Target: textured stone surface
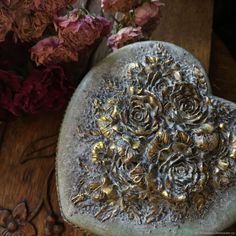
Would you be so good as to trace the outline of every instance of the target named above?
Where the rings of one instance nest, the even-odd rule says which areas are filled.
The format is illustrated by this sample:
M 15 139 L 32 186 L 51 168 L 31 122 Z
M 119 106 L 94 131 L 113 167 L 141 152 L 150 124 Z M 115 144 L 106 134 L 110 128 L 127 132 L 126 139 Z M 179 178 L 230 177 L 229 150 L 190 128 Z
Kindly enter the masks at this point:
M 80 165 L 81 158 L 87 151 L 88 146 L 93 144 L 87 140 L 87 144 L 81 141 L 78 135 L 81 131 L 77 128 L 90 123 L 85 120 L 89 117 L 85 112 L 90 112 L 89 105 L 100 90 L 100 86 L 104 86 L 104 81 L 108 83 L 109 78 L 115 78 L 123 83 L 125 80 L 124 75 L 128 65 L 135 62 L 139 62 L 143 56 L 155 56 L 155 48 L 158 42 L 145 42 L 128 46 L 112 54 L 96 66 L 87 74 L 75 93 L 68 108 L 62 127 L 61 132 L 58 149 L 57 164 L 57 179 L 59 196 L 62 213 L 66 220 L 77 226 L 81 227 L 94 233 L 100 235 L 157 235 L 158 233 L 166 235 L 192 235 L 201 234 L 201 232 L 211 232 L 221 230 L 233 223 L 236 213 L 236 209 L 233 207 L 235 199 L 236 188 L 233 186 L 224 190 L 216 200 L 214 204 L 208 206 L 208 208 L 201 217 L 194 219 L 192 218 L 186 219 L 182 222 L 177 221 L 172 223 L 167 220 L 163 220 L 158 225 L 138 224 L 132 220 L 129 222 L 122 216 L 111 219 L 103 223 L 94 217 L 95 211 L 89 207 L 82 209 L 72 203 L 72 197 L 78 192 L 81 178 Z M 207 76 L 199 62 L 194 57 L 184 50 L 171 44 L 161 42 L 171 56 L 177 61 L 190 66 L 194 65 L 201 69 L 208 88 L 207 96 L 220 103 L 226 104 L 232 111 L 236 108 L 234 104 L 211 95 L 211 90 Z M 88 130 L 94 128 L 87 126 Z M 90 158 L 88 155 L 82 158 Z

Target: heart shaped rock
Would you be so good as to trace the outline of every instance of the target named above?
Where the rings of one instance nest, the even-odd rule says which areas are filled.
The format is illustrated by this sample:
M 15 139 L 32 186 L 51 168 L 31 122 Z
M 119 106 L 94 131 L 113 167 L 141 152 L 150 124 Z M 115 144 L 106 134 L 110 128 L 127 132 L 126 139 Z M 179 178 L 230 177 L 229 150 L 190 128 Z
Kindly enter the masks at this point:
M 57 185 L 62 214 L 68 222 L 99 235 L 114 236 L 183 235 L 214 234 L 234 222 L 236 215 L 236 133 L 235 104 L 212 95 L 207 75 L 199 61 L 188 52 L 172 44 L 164 42 L 149 41 L 126 46 L 107 57 L 87 74 L 75 92 L 66 113 L 60 133 L 57 160 Z

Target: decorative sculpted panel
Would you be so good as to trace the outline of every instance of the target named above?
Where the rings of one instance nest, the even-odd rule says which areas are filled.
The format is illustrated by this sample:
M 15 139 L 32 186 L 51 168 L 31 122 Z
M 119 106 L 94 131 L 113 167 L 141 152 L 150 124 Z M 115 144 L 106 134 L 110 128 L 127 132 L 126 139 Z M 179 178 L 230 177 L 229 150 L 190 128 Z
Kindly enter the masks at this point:
M 214 199 L 225 189 L 234 183 L 234 179 L 236 172 L 236 143 L 234 117 L 235 112 L 232 104 L 210 95 L 207 79 L 198 65 L 189 65 L 180 60 L 176 60 L 163 45 L 159 44 L 155 47 L 155 55 L 145 55 L 136 61 L 128 64 L 124 70 L 122 84 L 116 77 L 103 82 L 102 92 L 98 90 L 89 103 L 91 114 L 90 128 L 78 127 L 78 133 L 79 139 L 89 143 L 86 155 L 79 159 L 79 186 L 76 193 L 72 196 L 72 202 L 82 212 L 86 210 L 95 215 L 98 220 L 105 221 L 118 217 L 131 220 L 141 224 L 155 224 L 167 221 L 181 222 L 187 218 L 196 218 L 205 213 Z

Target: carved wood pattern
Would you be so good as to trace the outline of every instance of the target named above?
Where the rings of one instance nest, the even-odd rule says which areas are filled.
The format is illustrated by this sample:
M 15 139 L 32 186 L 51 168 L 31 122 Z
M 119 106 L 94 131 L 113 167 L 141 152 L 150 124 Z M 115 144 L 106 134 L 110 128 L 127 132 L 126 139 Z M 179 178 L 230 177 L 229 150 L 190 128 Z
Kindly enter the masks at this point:
M 13 210 L 5 209 L 0 209 L 0 234 L 3 235 L 10 235 L 15 234 L 13 235 L 19 236 L 23 234 L 32 235 L 36 235 L 36 229 L 32 223 L 30 218 L 28 214 L 28 209 L 27 204 L 25 201 L 18 204 L 17 205 Z
M 24 201 L 20 203 L 11 211 L 7 209 L 0 209 L 0 219 L 2 219 L 2 223 L 0 220 L 0 234 L 4 235 L 8 233 L 16 233 L 13 235 L 20 235 L 25 233 L 25 235 L 37 235 L 37 228 L 32 222 L 40 213 L 43 207 L 46 209 L 47 215 L 44 224 L 43 231 L 43 235 L 48 236 L 58 235 L 59 236 L 64 232 L 64 225 L 55 212 L 51 203 L 50 192 L 51 182 L 54 175 L 55 168 L 54 167 L 54 163 L 51 163 L 50 168 L 45 180 L 42 190 L 41 195 L 35 208 L 28 210 L 27 201 Z M 49 158 L 55 158 L 55 154 L 57 139 L 57 135 L 51 135 L 53 136 L 43 137 L 34 141 L 27 146 L 22 155 L 20 160 L 20 164 L 24 165 L 32 161 L 36 161 L 40 159 Z M 44 154 L 47 149 L 50 149 L 48 153 Z M 9 214 L 5 215 L 7 211 Z M 21 221 L 18 220 L 20 217 Z
M 51 114 L 19 118 L 6 124 L 0 124 L 0 136 L 4 133 L 3 139 L 1 144 L 0 153 L 0 205 L 1 209 L 11 209 L 11 213 L 18 204 L 24 204 L 28 211 L 27 222 L 35 226 L 37 230 L 37 235 L 59 235 L 58 230 L 61 235 L 72 236 L 84 236 L 88 234 L 74 228 L 66 223 L 64 223 L 64 231 L 61 233 L 62 228 L 57 197 L 56 193 L 55 180 L 53 175 L 55 150 L 56 146 L 57 135 L 63 118 L 63 113 Z M 174 42 L 194 53 L 204 64 L 208 68 L 210 52 L 211 30 L 212 18 L 213 0 L 208 0 L 203 2 L 198 0 L 191 1 L 185 0 L 181 1 L 181 3 L 177 0 L 163 0 L 166 4 L 163 14 L 162 22 L 152 36 L 153 39 L 159 39 Z M 91 3 L 100 5 L 100 0 L 91 1 Z M 46 183 L 49 178 L 49 184 Z

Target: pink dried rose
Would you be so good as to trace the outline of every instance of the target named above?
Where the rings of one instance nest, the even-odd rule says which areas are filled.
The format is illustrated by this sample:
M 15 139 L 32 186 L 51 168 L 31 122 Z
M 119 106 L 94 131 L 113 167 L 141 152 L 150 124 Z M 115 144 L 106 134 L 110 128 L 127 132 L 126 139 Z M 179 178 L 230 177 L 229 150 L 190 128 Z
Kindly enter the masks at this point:
M 0 9 L 0 42 L 4 41 L 7 34 L 12 28 L 13 20 L 11 15 L 6 11 L 2 9 Z
M 141 27 L 133 28 L 135 27 L 125 27 L 127 28 L 123 28 L 120 30 L 115 34 L 110 36 L 108 40 L 108 45 L 110 48 L 117 49 L 128 44 L 138 41 L 143 38 Z
M 44 39 L 40 41 L 34 46 L 31 49 L 31 59 L 36 62 L 37 65 L 44 64 L 44 65 L 51 64 L 56 64 L 61 62 L 76 61 L 78 60 L 78 52 L 70 50 L 63 45 L 58 37 L 54 36 L 55 37 L 49 37 Z
M 102 17 L 96 17 L 88 15 L 83 16 L 79 15 L 78 10 L 74 10 L 67 15 L 68 16 L 58 17 L 55 20 L 55 27 L 58 31 L 59 37 L 67 47 L 71 48 L 71 50 L 75 50 L 77 51 L 82 49 L 93 44 L 97 40 L 106 35 L 110 33 L 111 27 L 111 23 L 106 18 Z
M 135 9 L 135 17 L 134 22 L 135 20 L 136 25 L 140 26 L 144 26 L 145 25 L 151 21 L 154 23 L 158 22 L 160 18 L 160 9 L 164 4 L 162 3 L 158 0 L 153 0 L 155 1 L 147 2 L 146 2 L 139 7 Z
M 21 42 L 29 42 L 35 39 L 36 39 L 40 38 L 45 30 L 49 23 L 49 18 L 45 15 L 39 12 L 34 12 L 34 13 L 30 11 L 24 12 L 26 11 L 18 11 L 16 16 L 15 23 L 13 30 L 15 34 L 15 39 L 19 38 Z
M 78 10 L 76 9 L 73 10 L 67 13 L 67 15 L 63 16 L 59 16 L 54 18 L 54 25 L 56 30 L 58 31 L 59 28 L 65 28 L 69 26 L 70 25 L 75 24 L 76 26 L 76 24 L 79 20 L 79 19 L 83 17 L 83 14 L 82 16 L 80 15 Z
M 35 0 L 33 1 L 35 9 L 39 11 L 42 11 L 47 14 L 53 16 L 58 12 L 67 6 L 72 4 L 77 1 L 75 0 Z
M 101 6 L 104 12 L 127 12 L 133 8 L 135 4 L 135 0 L 102 0 L 101 2 Z
M 32 114 L 36 114 L 40 113 L 47 112 L 59 111 L 65 107 L 73 91 L 73 88 L 65 74 L 63 69 L 59 66 L 54 65 L 41 70 L 36 70 L 32 71 L 28 78 L 23 82 L 22 88 L 20 92 L 16 95 L 14 101 L 15 105 L 22 109 L 26 113 Z

